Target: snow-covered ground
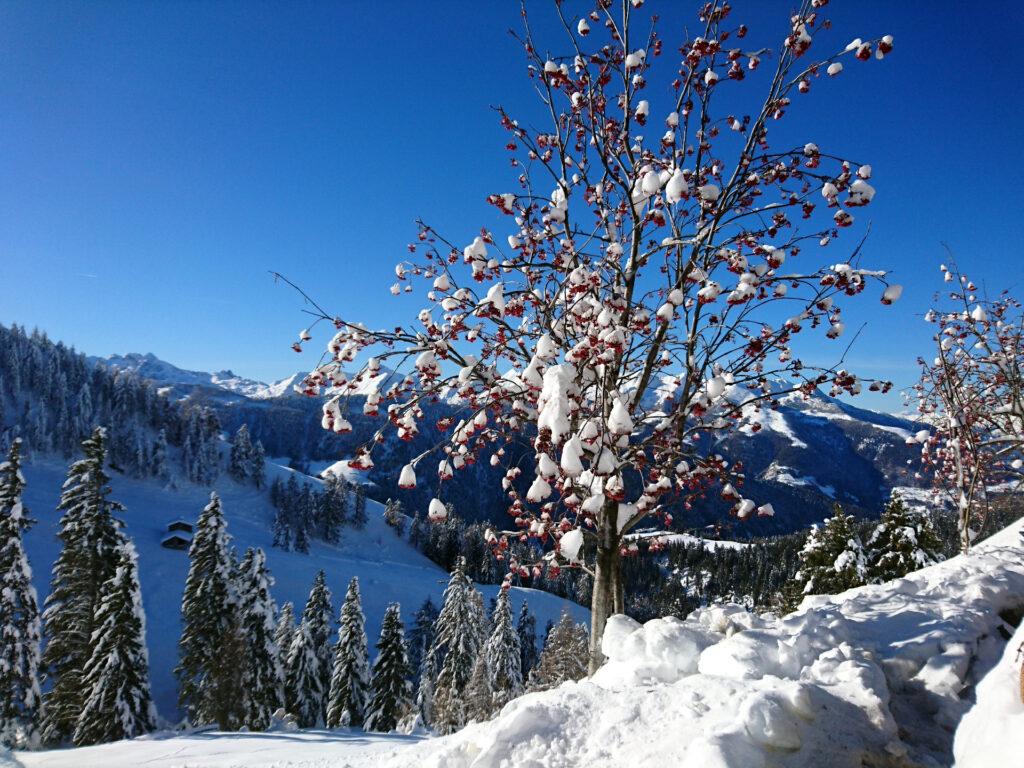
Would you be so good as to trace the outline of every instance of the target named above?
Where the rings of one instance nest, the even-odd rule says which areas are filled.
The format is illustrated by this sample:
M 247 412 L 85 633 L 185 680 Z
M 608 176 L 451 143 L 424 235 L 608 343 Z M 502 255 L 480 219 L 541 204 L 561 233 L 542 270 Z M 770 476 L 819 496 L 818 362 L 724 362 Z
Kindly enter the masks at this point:
M 981 543 L 972 552 L 889 583 L 806 599 L 800 610 L 783 618 L 753 615 L 736 606 L 712 606 L 684 620 L 658 619 L 641 626 L 624 616 L 611 619 L 603 647 L 610 660 L 594 678 L 517 698 L 490 722 L 473 724 L 449 737 L 418 740 L 399 736 L 368 736 L 350 731 L 297 733 L 164 735 L 85 749 L 16 754 L 26 767 L 77 768 L 84 766 L 366 766 L 370 768 L 555 768 L 668 765 L 690 768 L 792 768 L 816 765 L 844 768 L 952 765 L 956 728 L 978 692 L 978 705 L 957 734 L 956 753 L 968 768 L 1017 765 L 1013 734 L 1020 732 L 1024 709 L 1007 688 L 1016 682 L 1015 646 L 1024 640 L 1024 631 L 1007 647 L 1010 629 L 999 614 L 1024 608 L 1024 520 Z M 285 598 L 301 600 L 315 567 L 326 562 L 336 592 L 350 572 L 375 585 L 365 589 L 369 619 L 376 623 L 387 599 L 406 599 L 415 579 L 433 582 L 421 588 L 437 596 L 445 575 L 413 553 L 373 516 L 365 535 L 332 552 L 320 547 L 311 558 L 271 552 Z M 226 487 L 225 499 L 238 543 L 266 543 L 264 499 L 249 491 Z M 143 586 L 150 605 L 173 605 L 183 574 L 183 553 L 167 552 L 177 566 L 143 565 Z M 114 489 L 147 523 L 132 522 L 135 538 L 158 535 L 152 521 L 171 517 L 176 511 L 146 512 L 127 481 L 118 481 Z M 155 656 L 173 649 L 178 618 L 150 610 L 149 640 Z M 537 596 L 537 612 L 559 607 L 553 597 Z M 30 484 L 46 471 L 37 466 L 29 472 Z M 39 518 L 49 509 L 30 497 Z
M 471 725 L 457 734 L 401 750 L 386 764 L 391 768 L 497 768 L 501 766 L 588 766 L 666 765 L 705 768 L 827 765 L 831 768 L 858 768 L 862 766 L 951 765 L 954 729 L 971 702 L 969 690 L 992 666 L 1006 645 L 999 611 L 1024 604 L 1024 545 L 1019 522 L 980 545 L 969 557 L 959 557 L 884 585 L 864 587 L 835 596 L 807 598 L 800 611 L 783 618 L 757 617 L 727 606 L 703 610 L 685 621 L 658 619 L 641 627 L 625 617 L 614 618 L 604 641 L 610 660 L 594 678 L 514 700 L 491 722 Z M 1014 765 L 1010 760 L 976 765 Z
M 394 755 L 396 750 L 416 743 L 421 737 L 411 736 L 368 734 L 355 730 L 340 729 L 335 731 L 317 730 L 291 732 L 247 733 L 202 732 L 176 736 L 169 733 L 156 734 L 129 741 L 83 748 L 18 753 L 14 765 L 23 768 L 159 768 L 347 768 L 362 768 L 380 763 Z M 6 767 L 0 755 L 0 768 Z
M 387 604 L 399 601 L 406 623 L 429 595 L 438 606 L 449 575 L 395 534 L 383 519 L 383 509 L 377 502 L 367 501 L 368 523 L 362 532 L 345 526 L 339 546 L 313 541 L 308 555 L 271 548 L 273 511 L 267 493 L 223 477 L 217 483 L 233 543 L 241 556 L 247 547 L 263 547 L 276 583 L 271 592 L 279 604 L 291 600 L 300 614 L 316 572 L 323 568 L 338 610 L 350 577 L 359 576 L 369 644 L 375 643 Z M 122 516 L 139 552 L 140 581 L 147 618 L 147 638 L 154 700 L 160 715 L 172 723 L 178 720 L 176 681 L 173 674 L 180 631 L 180 602 L 189 560 L 187 552 L 162 548 L 159 541 L 167 534 L 166 524 L 174 518 L 195 521 L 208 500 L 210 489 L 183 483 L 179 490 L 167 491 L 151 480 L 133 480 L 112 472 L 112 497 L 128 507 Z M 57 503 L 68 465 L 61 460 L 41 459 L 25 466 L 27 484 L 24 500 L 37 524 L 26 536 L 26 548 L 41 601 L 48 592 L 50 569 L 59 552 Z M 514 588 L 512 596 L 514 611 L 525 598 L 536 615 L 539 630 L 550 620 L 556 621 L 564 606 L 580 621 L 588 621 L 588 610 L 540 590 Z M 278 475 L 284 478 L 292 470 L 268 463 L 268 482 Z M 480 587 L 487 601 L 497 594 L 498 585 Z M 300 481 L 320 482 L 300 475 Z

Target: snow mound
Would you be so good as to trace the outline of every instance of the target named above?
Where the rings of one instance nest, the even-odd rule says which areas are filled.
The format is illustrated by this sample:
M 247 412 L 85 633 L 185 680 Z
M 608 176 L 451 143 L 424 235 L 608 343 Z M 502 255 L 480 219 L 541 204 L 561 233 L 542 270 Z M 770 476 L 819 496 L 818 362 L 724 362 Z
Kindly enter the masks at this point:
M 1024 645 L 1024 621 L 1008 642 L 1000 660 L 978 685 L 976 703 L 963 718 L 955 734 L 954 747 L 957 768 L 985 768 L 989 766 L 1011 766 L 1024 755 L 1024 699 L 1022 693 L 1020 648 Z
M 970 704 L 969 692 L 996 660 L 1005 638 L 1000 611 L 1024 605 L 1024 546 L 1019 522 L 978 546 L 975 551 L 886 584 L 860 588 L 838 595 L 806 598 L 800 610 L 783 618 L 754 616 L 733 605 L 697 611 L 685 620 L 659 618 L 642 626 L 624 616 L 612 617 L 601 647 L 610 660 L 593 678 L 513 700 L 490 722 L 472 724 L 453 736 L 421 743 L 396 754 L 386 765 L 465 768 L 675 765 L 685 768 L 749 768 L 820 765 L 832 768 L 952 764 L 952 732 Z M 968 743 L 979 756 L 971 765 L 1012 764 L 1012 758 L 993 763 L 984 750 L 984 741 L 1023 732 L 1024 706 L 1009 707 L 1004 688 L 1015 647 L 979 688 L 978 714 L 965 719 L 957 744 Z M 1008 758 L 1020 747 L 1000 745 Z

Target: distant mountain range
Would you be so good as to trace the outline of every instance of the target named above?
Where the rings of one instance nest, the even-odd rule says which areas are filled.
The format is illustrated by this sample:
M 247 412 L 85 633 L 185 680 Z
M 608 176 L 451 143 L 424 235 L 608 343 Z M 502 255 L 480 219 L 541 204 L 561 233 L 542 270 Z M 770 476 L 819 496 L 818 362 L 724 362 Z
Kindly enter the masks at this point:
M 733 536 L 788 532 L 822 519 L 836 502 L 864 517 L 876 516 L 893 487 L 919 485 L 914 475 L 920 449 L 907 441 L 919 427 L 905 418 L 857 407 L 816 390 L 811 396 L 785 395 L 774 409 L 751 410 L 743 416 L 741 431 L 720 441 L 716 448 L 733 462 L 742 461 L 745 477 L 742 494 L 759 502 L 772 502 L 777 517 L 737 525 Z M 298 395 L 293 388 L 305 375 L 302 371 L 270 384 L 241 377 L 228 370 L 211 373 L 185 370 L 149 354 L 130 353 L 89 360 L 132 372 L 157 384 L 162 392 L 175 399 L 194 401 L 217 408 L 227 430 L 245 422 L 275 455 L 292 455 L 300 461 L 336 461 L 368 436 L 377 423 L 354 421 L 355 433 L 342 440 L 319 431 L 319 401 Z M 398 470 L 407 457 L 406 445 L 392 437 L 370 475 L 383 496 L 409 498 L 397 489 Z M 479 484 L 488 482 L 487 468 L 479 468 L 472 480 L 478 491 L 465 490 L 467 518 L 500 518 L 505 510 L 491 508 L 501 503 L 501 494 L 482 494 Z M 700 525 L 721 520 L 727 504 L 711 497 L 697 505 L 685 524 Z M 383 371 L 381 379 L 394 374 Z M 744 397 L 739 390 L 732 397 Z

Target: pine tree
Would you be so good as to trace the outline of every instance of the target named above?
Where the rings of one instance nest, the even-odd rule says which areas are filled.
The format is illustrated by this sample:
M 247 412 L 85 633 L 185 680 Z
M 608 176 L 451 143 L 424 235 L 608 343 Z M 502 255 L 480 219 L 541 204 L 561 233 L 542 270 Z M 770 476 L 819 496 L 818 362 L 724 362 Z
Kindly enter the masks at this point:
M 25 484 L 20 468 L 21 441 L 16 439 L 12 442 L 6 462 L 0 463 L 0 629 L 0 744 L 21 748 L 34 746 L 38 740 L 38 721 L 41 698 L 39 683 L 40 647 L 40 621 L 36 592 L 31 581 L 31 572 L 24 549 L 22 536 L 34 523 L 20 500 Z
M 133 544 L 125 538 L 120 545 L 115 573 L 104 585 L 103 596 L 96 615 L 97 628 L 91 639 L 92 653 L 83 670 L 82 679 L 85 697 L 73 736 L 74 743 L 79 746 L 128 739 L 150 731 L 155 727 L 156 715 L 151 696 L 149 680 L 148 655 L 145 643 L 145 621 L 138 578 L 136 553 Z
M 231 446 L 229 464 L 229 473 L 233 479 L 241 483 L 247 483 L 251 479 L 252 465 L 252 455 L 253 449 L 247 425 L 242 424 L 234 436 Z
M 276 507 L 273 528 L 273 535 L 272 546 L 286 551 L 290 551 L 290 528 L 285 511 L 282 507 Z
M 507 588 L 501 588 L 499 592 L 496 606 L 492 616 L 492 631 L 484 647 L 489 686 L 492 693 L 492 711 L 500 709 L 509 701 L 523 693 L 523 677 L 521 663 L 521 650 L 519 637 L 513 625 L 511 607 Z
M 537 643 L 536 620 L 525 599 L 521 606 L 517 624 L 517 633 L 519 637 L 521 655 L 520 660 L 522 676 L 525 680 L 538 661 Z
M 149 472 L 154 478 L 166 483 L 171 479 L 169 462 L 168 457 L 168 447 L 165 430 L 161 429 L 158 433 L 155 439 L 151 450 Z
M 301 621 L 294 633 L 286 667 L 285 698 L 288 712 L 294 716 L 299 727 L 307 728 L 320 726 L 320 704 L 322 696 L 322 683 L 318 676 L 319 668 L 318 658 L 309 625 Z
M 399 612 L 399 605 L 395 603 L 389 606 L 383 619 L 380 638 L 376 646 L 378 653 L 374 664 L 371 685 L 371 696 L 365 720 L 365 730 L 386 733 L 395 730 L 400 720 L 412 705 L 412 692 L 409 678 L 412 674 L 409 664 L 404 635 L 404 631 Z
M 559 620 L 548 633 L 538 664 L 530 674 L 530 690 L 545 690 L 556 687 L 567 680 L 579 680 L 586 676 L 589 657 L 587 632 L 583 625 L 576 625 L 567 611 L 563 611 Z
M 340 624 L 337 642 L 335 646 L 327 713 L 327 726 L 333 728 L 349 725 L 355 726 L 363 724 L 369 693 L 369 667 L 365 621 L 361 605 L 358 579 L 354 577 L 349 584 L 340 615 Z
M 237 661 L 242 647 L 236 597 L 233 583 L 234 567 L 229 549 L 229 538 L 219 496 L 213 492 L 197 523 L 196 532 L 189 550 L 190 565 L 182 602 L 183 630 L 179 644 L 180 662 L 176 672 L 180 682 L 179 703 L 186 707 L 191 722 L 198 725 L 214 722 L 223 730 L 235 728 L 241 719 L 241 669 Z
M 835 504 L 833 517 L 825 519 L 823 527 L 812 526 L 799 556 L 800 566 L 794 578 L 804 595 L 819 594 L 835 594 L 865 584 L 866 560 L 862 544 L 854 528 L 854 517 L 845 513 L 840 504 Z
M 473 721 L 480 722 L 490 719 L 495 710 L 493 693 L 489 679 L 488 666 L 485 654 L 480 654 L 474 663 L 471 675 L 466 685 L 462 698 L 465 718 L 467 722 Z
M 266 456 L 264 446 L 260 440 L 256 440 L 252 447 L 250 458 L 250 476 L 258 490 L 262 489 L 266 481 L 265 472 Z
M 434 645 L 431 650 L 439 669 L 435 685 L 433 708 L 433 723 L 441 733 L 449 733 L 462 727 L 465 723 L 465 713 L 462 695 L 471 675 L 481 644 L 480 612 L 474 593 L 479 597 L 465 573 L 465 560 L 459 557 L 444 594 L 444 602 L 437 621 Z
M 288 657 L 296 629 L 294 607 L 293 603 L 289 601 L 282 606 L 279 615 L 274 637 L 279 656 L 279 661 L 282 671 L 286 669 Z
M 48 641 L 42 662 L 53 684 L 45 697 L 42 724 L 42 739 L 48 743 L 61 743 L 72 737 L 85 702 L 85 688 L 81 677 L 92 652 L 91 638 L 98 626 L 97 617 L 104 585 L 115 574 L 121 540 L 120 523 L 111 513 L 124 509 L 122 505 L 110 499 L 109 479 L 103 468 L 106 455 L 106 432 L 98 427 L 81 445 L 86 458 L 73 463 L 70 468 L 58 508 L 64 512 L 60 522 L 61 552 L 53 568 L 50 593 L 46 600 L 43 620 Z
M 895 493 L 886 505 L 880 518 L 867 543 L 867 579 L 869 583 L 880 583 L 903 577 L 911 572 L 939 562 L 941 558 L 941 544 L 927 515 L 907 508 L 899 495 Z
M 368 519 L 366 509 L 365 487 L 358 483 L 355 487 L 355 498 L 354 509 L 351 521 L 352 526 L 358 530 L 365 528 Z
M 239 568 L 239 608 L 241 631 L 246 647 L 243 657 L 242 689 L 245 696 L 243 723 L 251 730 L 264 730 L 269 727 L 273 714 L 284 705 L 284 678 L 279 649 L 276 642 L 277 628 L 274 618 L 275 608 L 270 592 L 273 581 L 265 564 L 265 556 L 262 550 L 249 548 Z
M 411 724 L 413 728 L 417 725 L 427 728 L 431 727 L 433 723 L 434 680 L 436 675 L 433 655 L 429 652 L 429 648 L 424 647 L 421 653 L 421 662 L 418 672 L 418 684 L 415 702 L 416 720 Z
M 412 626 L 409 632 L 408 639 L 409 656 L 411 668 L 415 671 L 414 681 L 419 682 L 419 671 L 423 661 L 423 655 L 432 647 L 434 636 L 434 626 L 438 616 L 438 611 L 432 600 L 428 597 L 414 615 Z
M 301 727 L 321 727 L 326 721 L 326 699 L 330 677 L 331 651 L 329 641 L 332 619 L 331 594 L 326 584 L 324 573 L 321 569 L 315 577 L 297 634 L 293 640 L 286 672 L 286 698 L 288 710 L 295 715 Z

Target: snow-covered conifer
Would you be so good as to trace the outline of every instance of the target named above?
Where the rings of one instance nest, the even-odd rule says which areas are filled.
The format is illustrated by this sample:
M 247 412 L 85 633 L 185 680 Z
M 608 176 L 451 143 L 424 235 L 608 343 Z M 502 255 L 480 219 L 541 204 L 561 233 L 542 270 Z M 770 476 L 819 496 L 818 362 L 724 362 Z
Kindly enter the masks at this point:
M 265 486 L 266 460 L 266 455 L 264 447 L 260 440 L 256 440 L 253 444 L 250 456 L 250 477 L 257 488 L 261 489 Z
M 911 572 L 939 562 L 941 558 L 941 544 L 926 514 L 908 509 L 899 495 L 895 493 L 885 507 L 880 518 L 867 543 L 867 580 L 871 583 L 879 583 L 902 577 Z
M 276 639 L 275 606 L 269 590 L 274 581 L 267 569 L 263 550 L 249 548 L 239 566 L 238 581 L 239 604 L 238 608 L 241 633 L 245 646 L 243 657 L 242 690 L 245 697 L 243 724 L 251 730 L 263 730 L 269 727 L 273 713 L 284 705 L 284 675 Z
M 294 604 L 289 601 L 281 606 L 277 622 L 274 639 L 279 655 L 279 661 L 282 671 L 286 668 L 287 661 L 296 627 L 295 620 Z
M 500 709 L 509 701 L 523 693 L 523 678 L 521 664 L 521 651 L 519 637 L 513 624 L 511 607 L 507 588 L 502 588 L 499 592 L 497 603 L 491 620 L 492 630 L 484 648 L 489 684 L 492 694 L 494 710 Z
M 418 724 L 426 728 L 432 727 L 433 719 L 434 680 L 436 675 L 433 655 L 429 651 L 429 647 L 424 646 L 421 650 L 421 663 L 418 670 L 418 684 L 415 702 Z
M 433 643 L 434 635 L 434 626 L 438 616 L 438 610 L 429 596 L 415 613 L 408 635 L 408 645 L 410 664 L 415 676 L 414 682 L 418 682 L 424 654 L 428 652 Z
M 822 527 L 812 526 L 799 556 L 800 566 L 794 578 L 804 595 L 819 594 L 835 594 L 865 583 L 866 569 L 866 559 L 863 546 L 854 528 L 854 518 L 845 512 L 840 505 L 835 504 L 833 516 L 824 520 Z
M 97 614 L 106 582 L 115 575 L 121 542 L 120 523 L 111 513 L 124 509 L 121 504 L 110 499 L 109 479 L 104 470 L 106 451 L 106 432 L 98 427 L 82 444 L 84 458 L 73 463 L 69 470 L 58 508 L 64 512 L 60 522 L 61 551 L 53 567 L 50 593 L 46 600 L 43 618 L 47 643 L 42 661 L 52 684 L 44 699 L 42 737 L 45 742 L 57 744 L 72 738 L 85 702 L 86 689 L 81 678 L 92 651 L 91 639 L 98 626 Z
M 552 628 L 548 635 L 537 665 L 530 675 L 530 690 L 545 690 L 556 687 L 566 680 L 579 680 L 587 675 L 588 652 L 587 647 L 588 639 L 585 627 L 575 624 L 567 611 L 563 611 L 559 620 Z
M 371 695 L 365 720 L 365 729 L 369 731 L 390 732 L 396 729 L 400 720 L 412 705 L 412 691 L 409 679 L 413 673 L 409 664 L 399 606 L 396 602 L 387 608 L 383 621 L 380 638 L 376 646 L 378 652 L 374 664 L 370 687 Z
M 214 492 L 199 518 L 189 552 L 190 563 L 182 603 L 183 631 L 179 642 L 180 662 L 175 671 L 180 683 L 179 701 L 187 710 L 191 722 L 198 725 L 216 722 L 222 730 L 237 727 L 241 717 L 241 667 L 235 654 L 241 646 L 236 594 L 233 581 L 234 565 L 229 548 L 230 539 L 219 496 Z
M 354 507 L 351 519 L 352 526 L 358 530 L 365 528 L 367 521 L 365 490 L 363 484 L 356 484 L 354 497 L 355 495 Z
M 434 644 L 431 650 L 438 668 L 433 705 L 433 725 L 443 733 L 450 733 L 464 725 L 466 716 L 462 694 L 468 682 L 481 647 L 481 626 L 482 604 L 478 607 L 474 594 L 479 595 L 466 575 L 464 558 L 459 557 L 444 593 L 444 600 L 436 625 Z
M 148 654 L 145 642 L 145 620 L 138 577 L 137 560 L 134 545 L 124 537 L 119 546 L 115 573 L 104 585 L 102 597 L 96 612 L 96 628 L 90 640 L 92 651 L 82 673 L 84 703 L 72 737 L 76 745 L 96 744 L 132 738 L 155 728 L 156 716 L 150 692 Z
M 33 746 L 38 740 L 38 720 L 41 701 L 39 682 L 40 648 L 40 619 L 36 592 L 31 581 L 31 571 L 24 548 L 22 536 L 33 523 L 21 499 L 25 484 L 20 468 L 21 441 L 16 439 L 12 442 L 6 462 L 0 463 L 0 744 L 21 748 Z
M 150 453 L 150 464 L 148 472 L 151 476 L 165 483 L 169 481 L 171 477 L 168 453 L 168 446 L 165 429 L 160 429 L 154 441 Z
M 528 604 L 525 599 L 522 603 L 517 623 L 517 630 L 520 646 L 521 671 L 523 679 L 527 679 L 530 671 L 536 665 L 538 657 L 537 646 L 536 618 L 529 608 Z
M 232 478 L 241 483 L 250 482 L 252 470 L 252 458 L 253 448 L 247 425 L 241 424 L 234 436 L 231 446 L 228 472 Z
M 480 722 L 490 719 L 495 710 L 494 696 L 489 677 L 486 654 L 480 653 L 473 665 L 472 672 L 462 695 L 462 708 L 466 722 Z
M 299 626 L 292 643 L 287 664 L 285 685 L 287 708 L 295 716 L 302 727 L 322 727 L 326 720 L 327 696 L 331 670 L 331 649 L 329 641 L 333 617 L 331 605 L 331 593 L 326 584 L 324 573 L 321 569 L 316 575 Z
M 332 728 L 348 725 L 357 726 L 363 723 L 369 696 L 369 664 L 365 620 L 361 605 L 358 577 L 353 577 L 349 584 L 340 613 L 340 624 L 333 654 L 333 667 L 331 676 L 327 709 L 327 725 Z

